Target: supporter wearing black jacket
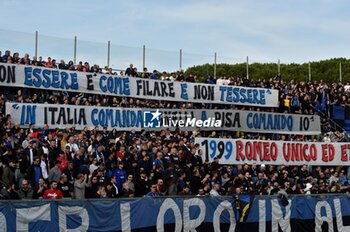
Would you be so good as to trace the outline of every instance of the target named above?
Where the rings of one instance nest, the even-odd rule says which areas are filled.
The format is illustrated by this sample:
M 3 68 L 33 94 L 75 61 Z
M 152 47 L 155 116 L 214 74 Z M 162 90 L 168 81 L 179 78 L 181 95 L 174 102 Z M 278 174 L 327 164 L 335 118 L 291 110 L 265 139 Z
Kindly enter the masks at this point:
M 140 171 L 145 171 L 148 175 L 151 170 L 152 168 L 152 163 L 150 159 L 150 156 L 148 154 L 144 154 L 144 155 L 141 160 L 140 158 L 138 162 L 138 167 Z M 148 190 L 149 192 L 149 189 Z
M 29 146 L 24 149 L 24 154 L 23 161 L 25 161 L 26 162 L 22 165 L 26 165 L 28 167 L 33 163 L 35 155 L 36 157 L 37 155 L 37 149 L 35 147 L 34 142 L 35 141 L 31 140 L 28 145 Z
M 34 187 L 33 191 L 34 191 L 33 195 L 33 199 L 39 199 L 43 198 L 44 193 L 47 189 L 47 188 L 43 179 L 39 179 L 39 185 L 35 187 Z
M 126 76 L 130 76 L 135 77 L 136 75 L 135 69 L 133 68 L 133 64 L 129 64 L 131 65 L 126 69 L 125 74 Z
M 57 184 L 57 189 L 59 189 L 61 191 L 64 198 L 71 198 L 72 196 L 73 189 L 71 184 L 68 181 L 67 176 L 63 174 L 62 176 L 61 174 L 60 180 Z
M 59 152 L 60 152 L 56 145 L 56 141 L 52 141 L 51 140 L 50 145 L 48 148 L 48 155 L 49 165 L 51 169 L 54 165 L 55 160 L 56 160 L 58 156 L 59 158 Z
M 145 195 L 149 192 L 150 184 L 150 182 L 145 172 L 141 172 L 137 179 L 136 177 L 135 190 L 135 196 L 137 197 L 141 197 Z
M 94 177 L 92 177 L 91 181 L 91 185 L 87 187 L 86 186 L 85 193 L 85 197 L 88 198 L 99 198 L 98 194 L 97 193 L 99 185 L 98 183 L 98 179 L 95 175 Z
M 68 161 L 68 167 L 65 169 L 64 169 L 62 173 L 67 176 L 67 180 L 70 184 L 74 184 L 75 177 L 74 172 L 74 165 L 72 161 Z
M 116 177 L 114 176 L 112 176 L 111 180 L 107 185 L 106 192 L 107 190 L 107 197 L 110 198 L 116 198 L 120 195 L 119 194 L 116 182 Z
M 13 160 L 10 160 L 8 166 L 6 167 L 5 168 L 2 175 L 2 182 L 4 186 L 8 186 L 8 188 L 12 187 L 16 182 L 15 181 L 15 172 L 16 168 L 15 163 Z
M 19 198 L 19 197 L 17 193 L 13 187 L 11 186 L 5 186 L 1 189 L 0 194 L 0 199 L 5 200 L 18 200 Z

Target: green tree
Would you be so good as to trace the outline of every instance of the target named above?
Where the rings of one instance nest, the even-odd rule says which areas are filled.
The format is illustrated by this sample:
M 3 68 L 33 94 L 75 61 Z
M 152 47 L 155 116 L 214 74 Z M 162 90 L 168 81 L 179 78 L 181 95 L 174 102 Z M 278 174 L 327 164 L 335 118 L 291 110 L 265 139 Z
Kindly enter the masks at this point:
M 342 79 L 344 83 L 350 81 L 350 60 L 345 58 L 334 58 L 332 59 L 310 62 L 311 72 L 311 81 L 318 81 L 323 80 L 328 82 L 339 81 L 340 72 L 339 65 L 341 62 L 342 70 Z M 295 63 L 280 65 L 280 70 L 282 77 L 285 81 L 289 81 L 293 79 L 297 81 L 308 81 L 309 77 L 309 63 L 299 64 Z M 277 63 L 254 63 L 249 65 L 249 78 L 253 80 L 274 78 L 277 75 L 278 69 Z M 240 63 L 238 64 L 217 64 L 216 69 L 216 76 L 235 77 L 246 77 L 246 63 Z M 197 76 L 201 82 L 205 82 L 206 80 L 207 72 L 210 76 L 214 76 L 214 68 L 213 64 L 204 64 L 191 67 L 185 71 L 185 75 L 187 76 L 191 74 Z

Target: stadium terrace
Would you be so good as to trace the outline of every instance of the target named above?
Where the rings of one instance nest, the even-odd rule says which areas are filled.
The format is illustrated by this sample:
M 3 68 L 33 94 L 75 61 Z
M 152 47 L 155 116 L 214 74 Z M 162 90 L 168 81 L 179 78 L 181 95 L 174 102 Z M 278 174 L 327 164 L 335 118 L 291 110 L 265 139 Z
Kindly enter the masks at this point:
M 62 61 L 58 64 L 50 58 L 22 56 L 15 52 L 5 51 L 0 57 L 0 196 L 3 201 L 0 212 L 0 224 L 11 230 L 54 228 L 69 229 L 119 231 L 135 230 L 150 231 L 171 231 L 175 228 L 179 231 L 214 231 L 221 227 L 233 231 L 265 231 L 268 227 L 276 231 L 280 228 L 286 231 L 318 230 L 325 225 L 344 231 L 349 223 L 349 199 L 342 194 L 350 192 L 349 144 L 350 118 L 350 83 L 334 82 L 288 82 L 278 75 L 268 80 L 250 80 L 245 77 L 200 78 L 203 82 L 185 73 L 138 72 L 132 65 L 117 73 L 108 67 L 104 70 L 97 65 L 90 66 L 88 62 L 68 62 Z M 55 200 L 64 198 L 64 201 L 35 201 L 27 206 L 23 202 L 34 199 Z M 142 220 L 134 212 L 141 208 L 147 212 Z M 184 128 L 179 128 L 180 123 L 163 124 L 172 120 L 183 121 Z M 202 120 L 202 124 L 196 124 L 194 119 Z M 221 121 L 220 126 L 216 126 L 214 121 Z

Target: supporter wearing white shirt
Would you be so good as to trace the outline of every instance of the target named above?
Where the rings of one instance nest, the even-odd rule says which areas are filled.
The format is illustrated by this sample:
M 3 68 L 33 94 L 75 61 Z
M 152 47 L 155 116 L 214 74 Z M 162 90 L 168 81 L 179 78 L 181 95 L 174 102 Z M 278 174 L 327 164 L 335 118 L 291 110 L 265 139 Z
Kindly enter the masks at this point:
M 28 135 L 24 141 L 23 140 L 22 145 L 23 149 L 26 149 L 28 146 L 31 139 L 29 135 Z
M 329 135 L 327 133 L 326 135 L 323 139 L 323 142 L 327 143 L 331 143 L 331 140 Z
M 210 192 L 210 196 L 212 197 L 216 197 L 220 196 L 219 192 L 220 188 L 219 184 L 215 183 L 217 184 L 214 184 L 212 190 Z
M 350 90 L 350 84 L 348 81 L 347 83 L 344 87 L 345 92 L 349 92 Z
M 45 160 L 45 156 L 42 156 L 41 159 L 40 165 L 42 173 L 42 175 L 45 180 L 47 180 L 49 175 L 48 174 L 48 169 L 47 164 Z
M 90 164 L 89 169 L 90 173 L 94 173 L 94 171 L 99 167 L 95 164 L 97 164 L 97 158 L 94 158 L 91 165 Z
M 311 194 L 311 192 L 312 184 L 308 183 L 307 182 L 306 187 L 304 190 L 304 194 Z
M 66 151 L 68 146 L 69 148 L 69 152 L 71 153 L 73 160 L 74 158 L 74 156 L 79 149 L 78 145 L 75 143 L 75 139 L 74 136 L 71 136 L 68 141 L 68 142 L 65 146 Z
M 164 73 L 163 73 L 161 77 L 161 80 L 169 80 L 169 78 L 168 74 Z
M 221 77 L 219 77 L 216 82 L 217 85 L 225 85 L 225 80 Z
M 171 81 L 175 81 L 175 77 L 172 75 L 171 75 L 167 78 Z
M 49 149 L 45 146 L 43 146 L 42 149 L 44 154 L 48 155 Z

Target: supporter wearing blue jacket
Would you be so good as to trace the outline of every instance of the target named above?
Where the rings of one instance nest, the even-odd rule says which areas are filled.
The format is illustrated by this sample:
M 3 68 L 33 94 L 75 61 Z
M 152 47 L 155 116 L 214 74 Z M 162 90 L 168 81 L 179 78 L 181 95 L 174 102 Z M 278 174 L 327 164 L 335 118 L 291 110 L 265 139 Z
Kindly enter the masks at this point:
M 1 57 L 2 62 L 7 63 L 8 57 L 11 57 L 11 54 L 9 50 L 8 50 L 4 52 L 6 53 L 2 56 L 2 59 Z
M 120 193 L 122 191 L 122 187 L 125 182 L 126 182 L 127 176 L 126 171 L 123 169 L 124 165 L 122 162 L 120 162 L 117 169 L 115 170 L 114 175 L 115 176 L 117 181 L 117 186 Z
M 162 195 L 158 192 L 157 191 L 157 185 L 152 185 L 151 187 L 151 191 L 145 195 L 148 197 L 158 197 Z

